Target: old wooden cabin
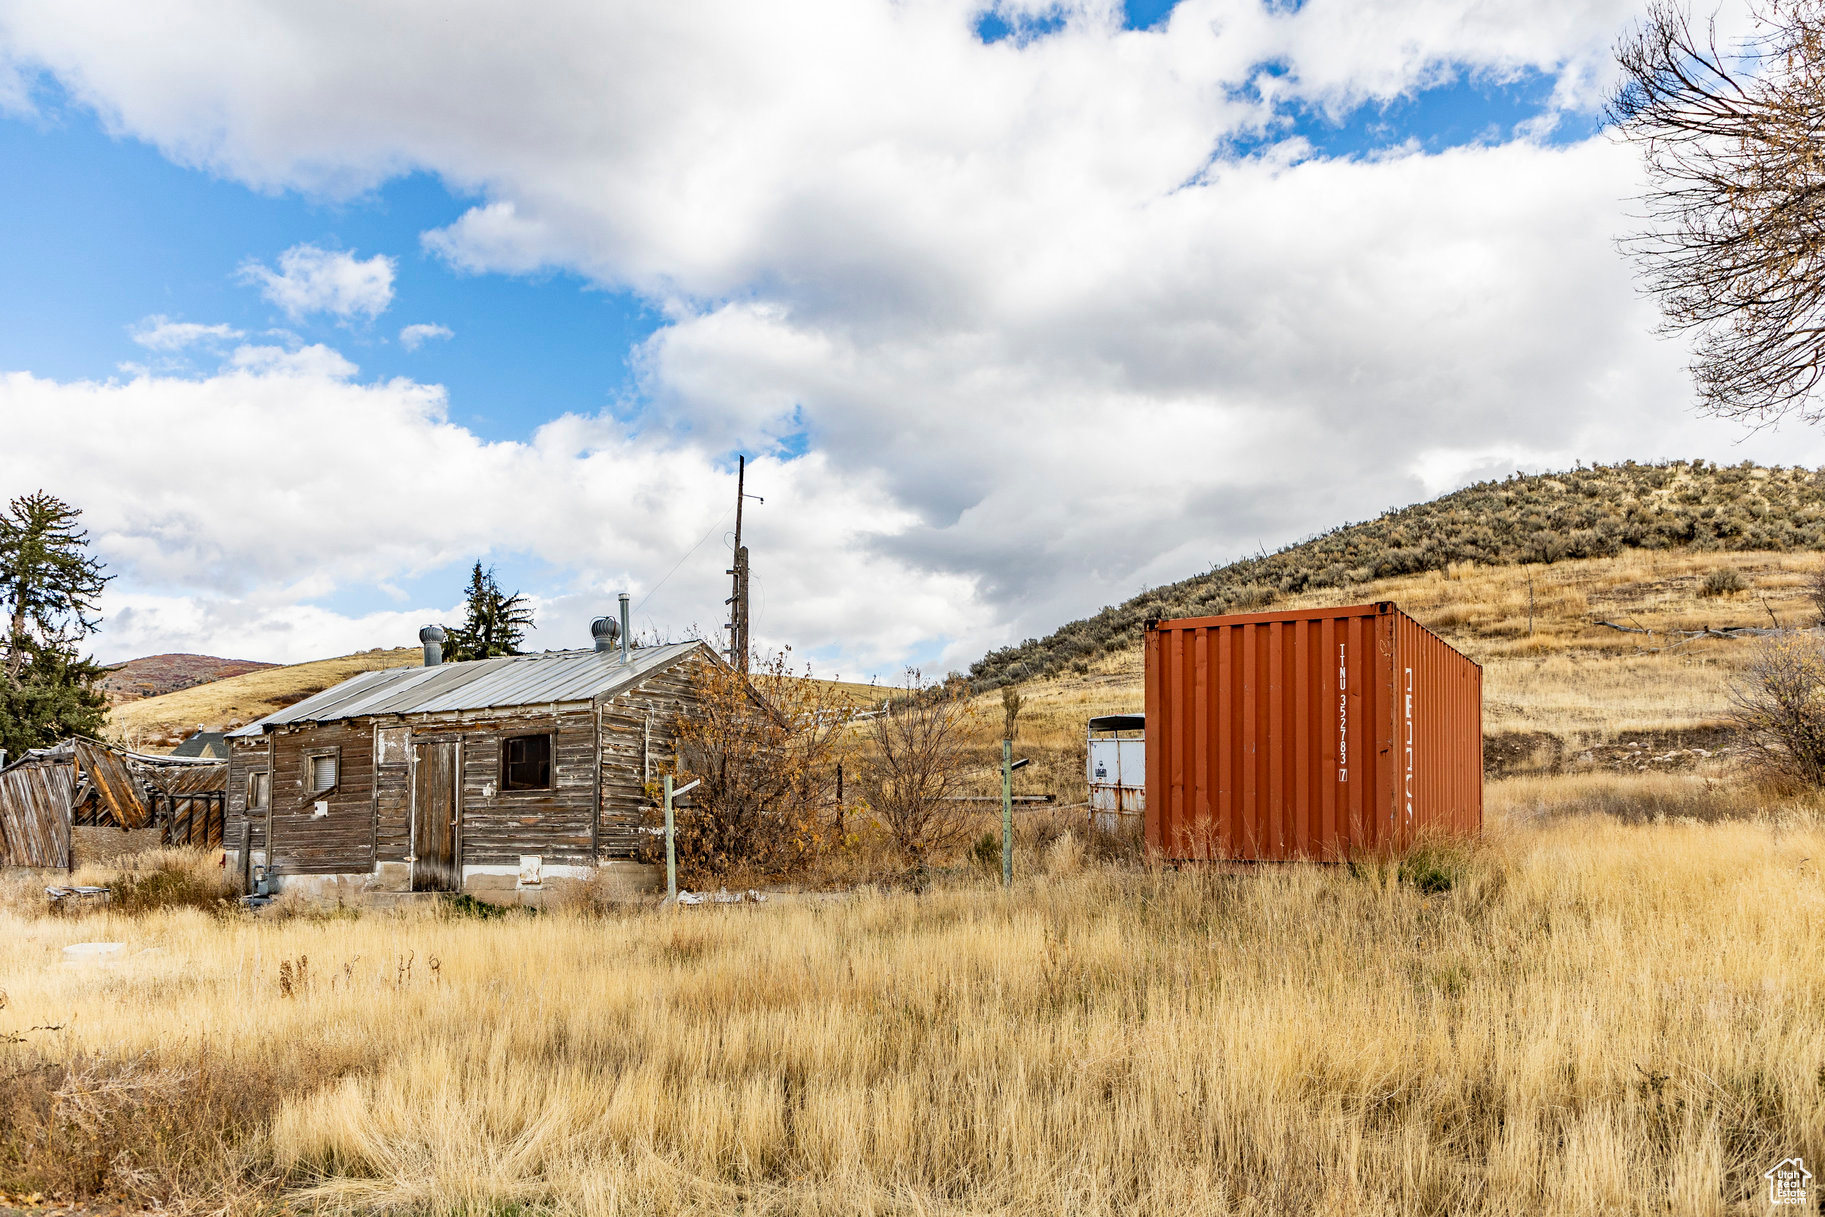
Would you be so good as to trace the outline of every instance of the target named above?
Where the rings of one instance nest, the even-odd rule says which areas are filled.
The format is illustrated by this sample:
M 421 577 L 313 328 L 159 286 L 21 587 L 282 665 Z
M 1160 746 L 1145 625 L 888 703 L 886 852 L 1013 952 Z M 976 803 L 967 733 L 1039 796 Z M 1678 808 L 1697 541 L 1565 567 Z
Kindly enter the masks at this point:
M 252 890 L 301 890 L 308 895 L 361 897 L 371 893 L 459 891 L 499 903 L 541 904 L 562 888 L 598 875 L 632 895 L 653 887 L 654 870 L 637 859 L 649 783 L 670 755 L 677 721 L 697 700 L 697 672 L 722 660 L 701 641 L 630 649 L 616 644 L 617 625 L 606 617 L 594 623 L 595 649 L 441 664 L 441 630 L 424 630 L 426 666 L 364 673 L 232 733 L 228 789 L 228 860 Z

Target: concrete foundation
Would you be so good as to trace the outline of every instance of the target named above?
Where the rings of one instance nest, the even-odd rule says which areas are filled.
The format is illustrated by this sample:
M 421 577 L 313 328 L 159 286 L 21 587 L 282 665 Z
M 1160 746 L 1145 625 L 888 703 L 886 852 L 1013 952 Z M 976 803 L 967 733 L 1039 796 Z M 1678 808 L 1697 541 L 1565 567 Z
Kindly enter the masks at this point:
M 461 892 L 477 900 L 508 907 L 544 908 L 557 906 L 586 886 L 594 889 L 600 899 L 635 901 L 664 893 L 664 875 L 662 867 L 627 861 L 611 861 L 599 866 L 545 866 L 529 870 L 515 866 L 464 866 Z M 400 862 L 380 862 L 374 873 L 274 875 L 275 890 L 290 898 L 338 906 L 382 908 L 400 906 L 400 896 L 435 897 L 435 893 L 410 893 L 410 864 Z M 238 851 L 229 851 L 229 867 L 238 868 Z M 522 881 L 529 874 L 537 876 L 534 882 Z M 255 851 L 255 863 L 261 862 L 260 851 Z

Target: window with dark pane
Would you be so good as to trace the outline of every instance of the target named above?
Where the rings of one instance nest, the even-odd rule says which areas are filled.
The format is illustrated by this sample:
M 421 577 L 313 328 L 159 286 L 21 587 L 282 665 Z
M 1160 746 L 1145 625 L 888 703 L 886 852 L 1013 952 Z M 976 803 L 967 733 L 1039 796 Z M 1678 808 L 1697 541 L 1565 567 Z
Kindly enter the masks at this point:
M 501 787 L 505 791 L 547 789 L 551 787 L 552 736 L 546 734 L 508 737 L 503 743 L 503 769 Z

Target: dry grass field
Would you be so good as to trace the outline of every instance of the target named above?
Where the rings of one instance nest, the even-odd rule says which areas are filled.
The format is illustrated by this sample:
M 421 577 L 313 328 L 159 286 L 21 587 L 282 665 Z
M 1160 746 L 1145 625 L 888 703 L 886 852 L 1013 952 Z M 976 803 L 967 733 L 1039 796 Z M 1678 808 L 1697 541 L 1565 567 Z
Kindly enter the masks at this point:
M 1023 877 L 1011 895 L 963 871 L 922 895 L 880 892 L 743 907 L 471 918 L 436 912 L 273 918 L 185 910 L 50 919 L 18 893 L 0 921 L 0 1189 L 109 1194 L 203 1211 L 517 1213 L 1630 1214 L 1755 1212 L 1761 1171 L 1790 1154 L 1825 1157 L 1825 835 L 1814 812 L 1793 808 L 1737 820 L 1746 796 L 1687 777 L 1600 777 L 1497 784 L 1491 834 L 1475 849 L 1360 870 L 1289 867 L 1242 875 L 1099 867 L 1068 836 L 1020 859 Z M 117 963 L 67 964 L 63 947 L 97 939 L 126 944 Z M 1644 822 L 1576 814 L 1634 800 Z M 1652 822 L 1661 803 L 1687 816 Z

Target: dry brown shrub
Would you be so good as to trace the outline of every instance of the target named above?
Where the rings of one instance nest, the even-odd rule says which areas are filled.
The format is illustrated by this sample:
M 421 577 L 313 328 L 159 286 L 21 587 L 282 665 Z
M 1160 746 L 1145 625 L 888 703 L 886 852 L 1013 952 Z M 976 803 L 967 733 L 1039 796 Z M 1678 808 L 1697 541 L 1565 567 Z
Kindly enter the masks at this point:
M 1787 632 L 1760 640 L 1728 688 L 1732 712 L 1748 766 L 1763 777 L 1825 787 L 1825 639 L 1809 633 Z
M 235 893 L 233 878 L 220 863 L 221 853 L 194 849 L 161 849 L 123 857 L 115 865 L 116 874 L 104 884 L 110 889 L 110 906 L 114 911 L 132 914 L 170 908 L 194 908 L 215 912 L 232 903 Z
M 49 1036 L 0 1049 L 0 1185 L 15 1192 L 41 1192 L 66 1199 L 110 1195 L 159 1206 L 210 1195 L 217 1211 L 232 1211 L 263 1184 L 252 1150 L 256 1137 L 283 1099 L 242 1064 L 222 1058 L 192 1057 L 179 1063 L 164 1063 L 150 1050 L 129 1057 L 74 1048 Z
M 781 651 L 748 675 L 720 664 L 703 666 L 696 677 L 697 704 L 678 724 L 676 776 L 681 784 L 695 778 L 702 783 L 673 814 L 680 883 L 757 881 L 801 872 L 832 837 L 836 810 L 834 783 L 846 726 L 854 712 L 852 703 L 833 685 L 790 671 L 788 653 Z M 662 808 L 649 809 L 649 827 L 663 827 Z M 663 862 L 663 843 L 655 836 L 651 860 Z

